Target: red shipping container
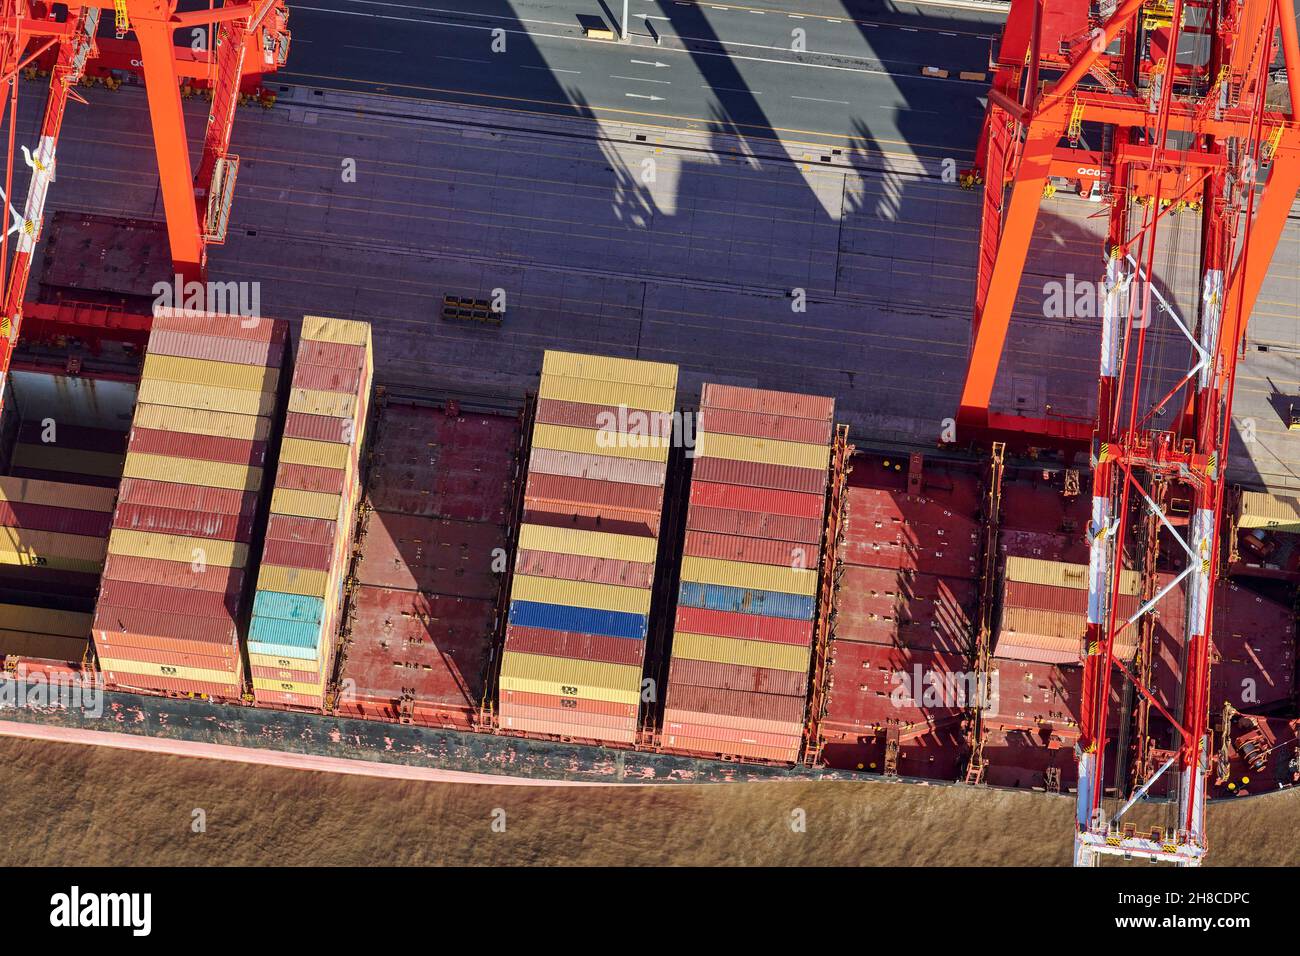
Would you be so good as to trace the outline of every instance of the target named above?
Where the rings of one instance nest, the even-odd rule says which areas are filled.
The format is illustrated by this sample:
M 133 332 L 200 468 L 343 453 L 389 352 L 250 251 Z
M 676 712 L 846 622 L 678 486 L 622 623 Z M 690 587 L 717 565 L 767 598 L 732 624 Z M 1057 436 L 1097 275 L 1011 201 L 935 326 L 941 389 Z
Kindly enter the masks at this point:
M 675 631 L 721 637 L 761 641 L 810 647 L 812 642 L 814 622 L 796 620 L 738 612 L 686 607 L 678 605 Z
M 825 495 L 828 484 L 828 473 L 824 470 L 774 464 L 718 458 L 695 458 L 692 467 L 692 481 L 706 481 L 811 494 Z
M 333 546 L 337 535 L 337 523 L 331 520 L 271 514 L 268 520 L 266 538 L 308 544 Z
M 833 436 L 833 426 L 830 421 L 711 408 L 707 408 L 699 414 L 696 427 L 700 433 L 710 433 L 778 440 L 806 444 L 826 446 L 830 444 Z
M 822 537 L 823 524 L 820 519 L 800 518 L 758 512 L 704 507 L 691 504 L 688 511 L 687 527 L 691 530 L 738 535 L 806 544 L 810 546 L 810 567 L 819 562 L 818 548 Z
M 512 625 L 508 627 L 505 646 L 507 650 L 515 652 L 637 666 L 643 663 L 645 645 L 643 641 L 624 638 L 550 630 L 544 628 L 522 627 Z
M 805 699 L 777 695 L 747 693 L 686 685 L 669 685 L 667 706 L 673 709 L 727 715 L 756 720 L 763 720 L 802 724 L 807 703 Z
M 529 707 L 562 708 L 561 701 L 574 701 L 577 707 L 569 708 L 581 713 L 594 714 L 627 718 L 636 718 L 638 708 L 635 705 L 598 700 L 563 698 L 559 696 L 530 692 L 502 690 L 500 699 L 515 705 Z
M 603 505 L 615 508 L 658 513 L 662 507 L 663 489 L 654 486 L 533 473 L 528 477 L 525 493 L 527 499 L 572 503 L 596 506 Z
M 663 487 L 666 469 L 665 463 L 585 453 L 567 452 L 548 449 L 532 448 L 529 459 L 529 474 L 540 473 L 585 478 L 594 480 L 641 484 Z
M 629 718 L 577 712 L 563 707 L 557 708 L 529 707 L 503 703 L 500 715 L 500 725 L 510 730 L 512 720 L 540 721 L 549 724 L 562 724 L 571 726 L 628 731 L 635 731 L 637 724 L 635 717 Z
M 254 516 L 195 511 L 134 504 L 119 504 L 114 515 L 114 528 L 126 530 L 179 535 L 227 541 L 250 542 Z
M 726 409 L 834 422 L 834 398 L 706 383 L 702 387 L 701 408 Z
M 825 500 L 823 496 L 765 489 L 759 489 L 693 480 L 690 489 L 690 501 L 693 506 L 759 512 L 820 521 L 825 510 Z
M 212 565 L 207 565 L 203 571 L 196 571 L 190 563 L 122 555 L 108 554 L 103 575 L 103 580 L 131 581 L 146 584 L 216 592 L 239 591 L 243 586 L 245 574 L 244 570 Z
M 87 572 L 77 572 L 31 566 L 0 565 L 0 585 L 37 594 L 92 597 L 99 583 L 99 575 Z
M 343 494 L 346 475 L 345 470 L 292 463 L 281 462 L 278 467 L 275 482 L 276 489 L 300 490 L 334 495 Z
M 653 564 L 522 549 L 518 552 L 515 568 L 516 574 L 649 589 L 652 585 L 655 569 Z
M 237 439 L 182 432 L 142 428 L 132 428 L 129 451 L 137 453 L 260 467 L 265 466 L 266 442 Z
M 272 565 L 285 567 L 329 571 L 334 553 L 333 546 L 314 545 L 268 539 L 265 544 L 261 560 L 263 565 Z
M 661 518 L 660 512 L 624 510 L 601 506 L 584 506 L 537 501 L 526 499 L 523 515 L 524 523 L 555 527 L 647 537 L 658 537 Z
M 288 324 L 283 320 L 264 318 L 255 318 L 211 312 L 199 312 L 182 309 L 169 308 L 155 310 L 152 325 L 152 331 L 172 331 L 249 341 L 285 344 L 288 332 Z
M 808 687 L 808 673 L 732 664 L 674 658 L 670 663 L 669 684 L 711 687 L 749 693 L 762 693 L 802 698 L 806 695 Z
M 214 335 L 205 335 L 158 329 L 150 334 L 147 351 L 151 354 L 277 368 L 283 365 L 284 345 L 247 340 L 226 338 Z
M 339 366 L 332 366 L 296 363 L 292 381 L 292 387 L 321 391 L 340 393 L 356 396 L 360 390 L 363 373 L 362 368 L 347 368 Z
M 61 507 L 14 502 L 0 501 L 0 527 L 36 530 L 101 538 L 107 538 L 112 522 L 110 513 L 82 510 L 72 507 Z
M 687 531 L 682 553 L 687 556 L 710 558 L 773 566 L 794 567 L 797 562 L 810 560 L 811 556 L 806 545 L 765 539 L 694 531 Z
M 315 683 L 319 678 L 319 674 L 313 670 L 299 670 L 267 667 L 255 664 L 250 667 L 252 677 L 278 681 L 285 681 L 293 683 Z
M 132 692 L 142 691 L 183 696 L 205 696 L 222 700 L 237 700 L 242 694 L 242 686 L 237 684 L 221 684 L 157 677 L 146 674 L 134 674 L 126 672 L 105 672 L 106 685 L 109 689 Z
M 324 706 L 323 698 L 280 691 L 267 691 L 255 687 L 254 692 L 255 699 L 258 706 L 267 706 L 276 705 L 315 710 L 323 710 Z
M 113 645 L 111 659 L 119 661 L 150 663 L 168 665 L 175 667 L 189 667 L 228 672 L 233 674 L 237 672 L 237 655 L 216 656 L 170 651 L 165 651 L 126 645 Z
M 364 369 L 367 359 L 365 346 L 303 339 L 299 341 L 295 361 L 295 367 L 311 365 L 342 369 Z
M 635 731 L 614 729 L 520 719 L 512 721 L 513 726 L 507 726 L 504 717 L 501 722 L 501 729 L 538 736 L 561 737 L 579 740 L 630 745 L 635 744 Z
M 99 602 L 107 607 L 130 608 L 229 621 L 238 615 L 241 595 L 237 589 L 222 592 L 170 587 L 125 581 L 105 580 L 101 586 Z
M 348 419 L 297 412 L 289 412 L 286 416 L 283 437 L 346 444 L 353 444 L 356 431 L 355 423 Z
M 666 733 L 662 737 L 665 750 L 673 750 L 705 755 L 727 755 L 750 759 L 786 763 L 794 763 L 798 758 L 798 751 L 784 748 L 765 747 L 743 743 L 670 735 Z
M 672 723 L 696 725 L 775 734 L 793 737 L 797 737 L 803 734 L 803 725 L 801 721 L 788 721 L 770 720 L 677 709 L 670 706 L 665 709 L 665 725 Z
M 119 506 L 124 503 L 170 508 L 219 514 L 233 514 L 252 515 L 256 511 L 258 500 L 257 492 L 217 488 L 141 479 L 126 478 L 121 481 L 118 500 Z
M 802 735 L 790 735 L 746 729 L 740 729 L 701 724 L 673 721 L 664 723 L 663 734 L 681 738 L 690 738 L 698 740 L 711 740 L 733 744 L 746 744 L 750 746 L 775 748 L 797 751 L 802 744 Z
M 109 633 L 130 633 L 169 640 L 192 641 L 227 646 L 237 638 L 233 618 L 220 619 L 108 605 L 102 601 L 97 604 L 93 627 L 95 631 Z
M 185 653 L 208 657 L 225 657 L 234 662 L 240 657 L 237 642 L 222 644 L 199 640 L 179 639 L 129 632 L 94 630 L 93 637 L 100 658 L 113 658 L 120 654 L 126 658 L 137 654 L 139 649 L 168 653 Z
M 649 436 L 671 440 L 673 433 L 673 415 L 669 413 L 550 399 L 540 398 L 537 403 L 535 420 L 540 423 L 583 428 L 591 430 L 605 430 Z

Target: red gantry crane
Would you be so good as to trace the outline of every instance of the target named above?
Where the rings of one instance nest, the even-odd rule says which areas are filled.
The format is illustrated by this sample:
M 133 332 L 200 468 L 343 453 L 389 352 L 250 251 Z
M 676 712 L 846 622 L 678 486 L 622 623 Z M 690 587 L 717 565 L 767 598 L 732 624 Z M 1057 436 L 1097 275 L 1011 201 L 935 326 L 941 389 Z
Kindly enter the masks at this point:
M 1089 597 L 1078 764 L 1075 863 L 1088 866 L 1109 853 L 1197 866 L 1206 852 L 1204 807 L 1211 754 L 1209 700 L 1210 639 L 1235 374 L 1247 324 L 1300 183 L 1300 60 L 1293 0 L 1013 0 L 1000 45 L 974 175 L 982 178 L 983 210 L 971 352 L 958 419 L 966 435 L 1034 445 L 1091 443 L 1093 474 Z M 1099 389 L 1096 424 L 999 414 L 988 407 L 1040 205 L 1053 178 L 1074 181 L 1080 193 L 1107 202 L 1108 224 L 1099 290 L 1101 332 Z M 1119 735 L 1107 703 L 1122 680 L 1130 682 L 1140 707 L 1154 708 L 1173 728 L 1176 747 L 1155 772 L 1135 776 L 1126 804 L 1109 820 L 1103 806 L 1107 773 L 1116 774 Z M 1181 686 L 1173 701 L 1161 700 L 1145 678 L 1113 654 L 1117 634 L 1141 621 L 1175 587 L 1186 596 L 1185 625 L 1180 638 Z M 1186 316 L 1161 293 L 1155 273 L 1158 238 L 1187 216 L 1198 217 L 1197 280 Z M 1116 613 L 1123 571 L 1157 561 L 1159 547 L 1127 540 L 1140 518 L 1152 524 L 1177 557 L 1158 591 L 1128 618 Z M 1144 831 L 1119 822 L 1125 811 L 1165 774 L 1177 813 L 1176 824 Z M 1173 332 L 1189 361 L 1172 376 L 1157 360 L 1156 331 Z M 1188 504 L 1177 512 L 1167 504 L 1173 498 Z
M 261 77 L 282 67 L 290 47 L 285 0 L 248 0 L 179 13 L 176 0 L 94 0 L 54 3 L 31 0 L 0 0 L 0 76 L 4 76 L 0 120 L 7 118 L 7 164 L 4 173 L 0 257 L 0 378 L 7 372 L 24 320 L 68 334 L 81 327 L 88 336 L 111 337 L 113 328 L 147 331 L 149 318 L 105 315 L 104 311 L 24 302 L 32 253 L 40 238 L 48 189 L 56 176 L 58 139 L 69 98 L 85 103 L 75 88 L 85 77 L 125 70 L 144 79 L 172 259 L 177 273 L 187 281 L 204 278 L 207 245 L 225 241 L 239 159 L 229 151 L 235 109 L 242 91 L 258 87 Z M 49 69 L 50 85 L 38 140 L 30 145 L 15 141 L 20 74 L 39 65 Z M 182 107 L 181 83 L 210 92 L 210 104 L 197 172 L 192 166 Z M 26 201 L 20 210 L 12 198 L 16 162 L 31 167 Z M 194 42 L 196 30 L 203 30 L 202 42 Z

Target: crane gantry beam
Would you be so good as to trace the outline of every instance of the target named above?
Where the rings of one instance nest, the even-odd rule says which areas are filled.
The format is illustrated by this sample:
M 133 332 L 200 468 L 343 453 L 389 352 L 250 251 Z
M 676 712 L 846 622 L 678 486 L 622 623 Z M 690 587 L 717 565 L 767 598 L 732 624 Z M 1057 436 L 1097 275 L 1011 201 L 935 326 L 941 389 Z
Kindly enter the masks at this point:
M 1195 866 L 1205 853 L 1204 806 L 1209 760 L 1209 689 L 1210 645 L 1233 389 L 1246 327 L 1300 184 L 1300 59 L 1292 0 L 1016 0 L 1011 1 L 971 181 L 982 182 L 983 204 L 970 356 L 958 417 L 959 428 L 975 438 L 1091 447 L 1092 466 L 1088 622 L 1084 645 L 1075 849 L 1080 865 L 1112 852 Z M 1098 285 L 1103 290 L 1097 412 L 1093 422 L 999 414 L 989 405 L 1045 188 L 1053 175 L 1077 181 L 1083 194 L 1100 189 L 1110 218 Z M 1130 681 L 1143 706 L 1154 707 L 1176 736 L 1177 753 L 1155 777 L 1170 770 L 1177 808 L 1176 825 L 1143 834 L 1106 817 L 1103 800 L 1125 784 L 1107 782 L 1116 729 L 1107 725 L 1112 683 Z M 1183 666 L 1177 700 L 1165 701 L 1114 654 L 1115 637 L 1153 612 L 1159 600 L 1181 592 L 1187 606 L 1179 639 Z M 1193 315 L 1181 316 L 1155 284 L 1157 240 L 1178 211 L 1199 212 L 1198 282 Z M 1188 371 L 1168 390 L 1148 348 L 1148 329 L 1159 322 L 1183 335 Z M 1161 587 L 1127 620 L 1117 616 L 1122 571 L 1136 564 Z M 1164 490 L 1173 486 L 1191 505 L 1186 518 L 1167 514 Z M 1154 530 L 1139 552 L 1128 531 L 1143 515 Z M 1086 149 L 1081 141 L 1084 127 L 1101 132 L 1102 149 Z M 1171 545 L 1178 558 L 1165 567 L 1152 534 Z M 1133 780 L 1135 796 L 1147 793 L 1155 779 Z M 1279 51 L 1287 69 L 1284 83 L 1274 71 Z

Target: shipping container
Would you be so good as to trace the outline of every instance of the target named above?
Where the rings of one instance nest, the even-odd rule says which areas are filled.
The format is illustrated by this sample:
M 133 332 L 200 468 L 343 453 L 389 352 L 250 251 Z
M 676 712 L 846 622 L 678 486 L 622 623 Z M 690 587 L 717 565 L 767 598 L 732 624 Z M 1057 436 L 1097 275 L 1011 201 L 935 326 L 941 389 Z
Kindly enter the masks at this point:
M 631 408 L 615 405 L 596 405 L 542 398 L 538 400 L 533 420 L 541 423 L 582 428 L 621 431 L 632 429 L 644 431 L 671 439 L 674 426 L 673 413 Z
M 511 595 L 512 600 L 564 605 L 588 609 L 621 612 L 638 615 L 648 615 L 651 593 L 649 589 L 643 588 L 528 576 L 515 572 Z
M 553 350 L 546 350 L 543 359 L 542 376 L 560 376 L 577 379 L 589 379 L 675 389 L 678 377 L 678 367 L 673 364 L 604 356 L 599 356 Z
M 99 601 L 106 606 L 193 616 L 201 618 L 231 619 L 238 615 L 240 600 L 240 590 L 229 588 L 225 592 L 124 581 L 106 580 L 101 585 Z
M 658 511 L 634 511 L 601 505 L 593 506 L 569 503 L 562 503 L 526 498 L 522 521 L 530 524 L 653 538 L 659 535 L 662 514 Z
M 799 518 L 821 520 L 825 509 L 825 497 L 819 494 L 805 494 L 767 489 L 748 488 L 740 486 L 707 482 L 696 479 L 692 481 L 690 489 L 690 500 L 693 505 L 702 507 L 762 512 Z
M 0 623 L 6 631 L 25 631 L 40 634 L 82 638 L 89 638 L 92 616 L 84 613 L 2 602 L 0 606 Z
M 616 585 L 638 588 L 651 588 L 656 567 L 652 564 L 538 551 L 520 550 L 516 556 L 515 573 L 529 576 Z
M 802 743 L 802 735 L 795 735 L 758 731 L 750 728 L 742 729 L 719 727 L 713 725 L 673 721 L 665 724 L 664 733 L 672 736 L 674 740 L 688 739 L 713 741 L 729 746 L 740 744 L 749 747 L 772 748 L 797 755 Z M 794 760 L 795 756 L 780 759 Z M 673 745 L 680 747 L 680 743 Z
M 232 672 L 221 670 L 208 670 L 197 668 L 190 668 L 164 664 L 156 664 L 140 661 L 131 661 L 108 658 L 101 658 L 100 663 L 101 669 L 113 680 L 122 680 L 126 674 L 148 677 L 161 677 L 204 684 L 223 685 L 232 683 Z
M 603 406 L 622 406 L 656 412 L 672 412 L 676 401 L 676 389 L 655 387 L 555 376 L 543 376 L 538 391 L 539 398 Z
M 198 697 L 204 696 L 217 699 L 238 699 L 242 693 L 242 685 L 229 683 L 220 684 L 155 676 L 150 674 L 123 672 L 104 672 L 108 689 L 117 689 L 130 692 L 143 691 L 150 693 L 162 693 Z
M 116 528 L 111 532 L 108 542 L 108 553 L 229 567 L 243 567 L 247 565 L 248 549 L 247 544 L 196 537 L 142 532 Z
M 266 416 L 273 413 L 276 403 L 276 393 L 272 391 L 259 392 L 213 386 L 190 384 L 145 378 L 140 384 L 137 401 L 141 405 L 155 405 L 234 413 L 243 416 Z
M 301 350 L 294 368 L 292 384 L 296 393 L 300 389 L 309 392 L 340 393 L 352 396 L 354 401 L 352 408 L 345 413 L 321 412 L 308 412 L 312 414 L 340 414 L 353 415 L 356 396 L 368 394 L 368 383 L 364 365 L 352 367 L 303 363 Z M 302 343 L 315 346 L 326 345 L 330 343 Z M 357 348 L 353 346 L 341 346 L 345 348 Z M 363 390 L 363 381 L 367 387 Z
M 257 583 L 258 589 L 320 597 L 324 597 L 328 591 L 327 575 L 324 571 L 269 565 L 264 563 L 261 567 Z
M 356 418 L 357 404 L 357 395 L 303 388 L 295 385 L 290 392 L 288 407 L 290 412 L 352 420 Z
M 233 363 L 278 368 L 283 364 L 284 344 L 234 339 L 210 335 L 164 330 L 156 330 L 149 336 L 148 354 L 205 360 L 214 362 Z
M 224 488 L 239 491 L 256 491 L 261 485 L 263 470 L 259 467 L 212 461 L 206 461 L 131 452 L 127 455 L 122 475 L 127 478 L 195 485 L 203 487 Z
M 662 490 L 665 476 L 665 466 L 659 462 L 617 458 L 601 455 L 572 453 L 533 447 L 529 459 L 529 476 L 544 474 L 651 486 Z
M 695 452 L 696 458 L 719 458 L 805 468 L 825 472 L 829 469 L 830 447 L 825 445 L 815 445 L 699 432 L 696 437 Z
M 661 488 L 648 485 L 560 476 L 537 473 L 529 475 L 525 492 L 528 500 L 543 500 L 555 502 L 570 502 L 585 505 L 608 505 L 614 508 L 652 512 L 657 517 L 662 508 L 663 493 Z
M 71 474 L 115 478 L 121 475 L 124 458 L 124 454 L 89 451 L 52 445 L 16 444 L 11 455 L 11 466 L 16 469 L 20 468 L 33 471 L 64 472 Z
M 326 468 L 346 469 L 355 457 L 355 450 L 349 445 L 340 443 L 284 437 L 280 451 L 280 461 Z
M 666 749 L 711 755 L 732 755 L 751 759 L 787 763 L 792 763 L 798 760 L 798 749 L 766 747 L 744 743 L 711 739 L 693 738 L 665 733 L 661 736 Z
M 501 700 L 503 707 L 509 706 L 517 708 L 558 709 L 596 716 L 608 716 L 623 720 L 635 720 L 639 709 L 637 704 L 621 703 L 602 700 L 583 699 L 520 691 L 504 691 Z
M 288 463 L 280 463 L 276 474 L 275 485 L 276 489 L 293 490 L 333 495 L 340 495 L 344 492 L 347 473 L 343 470 Z
M 288 324 L 282 320 L 177 308 L 155 308 L 152 326 L 152 331 L 172 331 L 215 336 L 222 338 L 283 344 L 287 341 Z
M 1238 526 L 1243 529 L 1263 529 L 1291 533 L 1300 532 L 1300 499 L 1292 496 L 1274 495 L 1262 492 L 1244 491 L 1241 496 L 1238 513 Z
M 295 374 L 301 374 L 297 371 L 307 366 L 318 366 L 344 373 L 351 373 L 367 367 L 367 351 L 365 346 L 352 345 L 304 339 L 298 343 L 297 354 L 295 360 Z M 317 381 L 314 371 L 304 372 L 312 381 Z M 326 387 L 311 385 L 307 387 Z
M 682 555 L 693 557 L 718 559 L 733 562 L 769 565 L 775 567 L 792 568 L 812 563 L 813 557 L 808 546 L 791 542 L 687 530 Z
M 143 405 L 137 404 L 132 427 L 139 429 L 189 433 L 233 440 L 264 442 L 270 437 L 270 418 L 248 414 L 161 405 Z
M 810 596 L 816 594 L 818 583 L 818 571 L 815 567 L 811 569 L 783 567 L 687 556 L 683 558 L 681 568 L 681 579 L 695 583 L 757 589 Z
M 807 705 L 806 699 L 778 695 L 746 693 L 686 685 L 672 689 L 668 703 L 672 709 L 700 714 L 713 714 L 757 721 L 769 721 L 788 726 L 795 725 L 801 730 Z
M 810 664 L 809 650 L 799 646 L 769 642 L 738 640 L 730 638 L 691 634 L 678 630 L 673 636 L 672 659 L 684 659 L 727 664 L 734 664 L 807 674 Z
M 817 555 L 822 537 L 823 524 L 820 520 L 795 518 L 770 514 L 763 512 L 745 512 L 726 509 L 701 507 L 690 505 L 688 511 L 688 528 L 699 531 L 762 538 L 807 545 L 811 557 Z
M 656 559 L 657 546 L 655 541 L 647 538 L 592 531 L 579 531 L 524 524 L 520 529 L 519 547 L 523 549 L 582 555 L 590 557 L 619 559 L 643 563 L 653 563 Z
M 246 573 L 241 569 L 207 565 L 198 567 L 191 562 L 170 561 L 151 558 L 109 554 L 104 565 L 103 578 L 107 581 L 128 581 L 172 587 L 221 592 L 233 589 L 237 591 L 243 587 Z
M 700 408 L 713 409 L 728 409 L 738 411 L 811 419 L 827 422 L 834 422 L 834 398 L 739 387 L 706 382 L 702 387 Z
M 87 638 L 81 638 L 64 635 L 27 632 L 6 629 L 0 631 L 0 659 L 6 659 L 10 662 L 17 660 L 23 662 L 47 661 L 70 665 L 76 670 L 80 669 L 89 645 L 89 628 L 87 628 Z
M 135 643 L 128 635 L 199 642 L 206 645 L 232 646 L 236 639 L 236 630 L 233 620 L 192 616 L 186 612 L 170 613 L 149 609 L 132 608 L 109 605 L 101 601 L 96 606 L 93 628 L 97 635 L 104 634 L 106 640 L 114 640 L 123 644 Z M 168 649 L 165 645 L 158 649 Z
M 644 639 L 647 632 L 647 620 L 643 614 L 638 614 L 517 600 L 511 600 L 509 612 L 509 622 L 513 625 L 523 627 L 535 627 L 638 640 Z
M 319 624 L 324 618 L 325 610 L 323 599 L 301 595 L 261 590 L 256 592 L 253 610 L 253 615 L 270 619 L 281 619 Z
M 356 436 L 355 424 L 349 420 L 331 417 L 290 412 L 286 415 L 283 436 L 285 440 L 331 443 L 344 446 L 348 446 L 354 443 Z M 327 467 L 342 467 L 340 464 L 327 464 Z M 281 462 L 286 461 L 282 453 Z M 314 464 L 308 460 L 305 464 Z M 341 459 L 329 459 L 335 461 Z
M 251 662 L 250 667 L 250 675 L 254 680 L 255 691 L 261 689 L 262 685 L 258 683 L 259 679 L 268 682 L 267 686 L 275 686 L 276 682 L 286 682 L 300 684 L 311 684 L 318 687 L 323 691 L 323 680 L 322 675 L 312 670 L 302 670 L 280 667 L 268 667 Z
M 335 549 L 334 545 L 312 545 L 296 542 L 267 538 L 264 545 L 262 560 L 265 564 L 327 572 L 331 569 L 334 558 Z
M 637 728 L 636 718 L 627 718 L 580 712 L 568 707 L 549 708 L 520 706 L 503 702 L 498 724 L 504 729 L 519 729 L 521 722 L 527 721 L 545 724 L 552 727 L 559 725 L 575 728 L 635 732 Z M 543 730 L 542 732 L 572 736 L 593 736 L 578 730 Z M 564 701 L 576 705 L 578 700 Z
M 305 340 L 327 342 L 369 348 L 371 341 L 371 328 L 369 323 L 361 321 L 318 316 L 304 316 L 301 329 L 301 338 Z
M 76 507 L 60 507 L 6 501 L 0 498 L 0 526 L 50 532 L 106 538 L 112 521 L 111 515 L 102 511 L 82 510 Z M 68 497 L 68 505 L 77 504 L 75 497 Z
M 265 537 L 269 540 L 273 539 L 296 543 L 331 546 L 335 543 L 337 525 L 334 521 L 270 514 Z
M 73 503 L 77 509 L 112 513 L 117 493 L 111 489 L 102 489 L 56 482 L 0 476 L 0 500 L 14 505 L 19 503 L 63 508 Z
M 544 424 L 536 424 L 533 431 L 533 445 L 537 448 L 584 454 L 593 454 L 628 459 L 666 462 L 671 443 L 656 436 L 633 435 Z
M 704 407 L 699 414 L 696 425 L 698 430 L 719 434 L 758 438 L 767 438 L 804 444 L 830 445 L 833 435 L 833 422 L 829 419 L 820 420 L 790 417 L 784 414 L 770 414 L 747 412 Z
M 510 625 L 507 631 L 506 645 L 511 651 L 553 657 L 570 658 L 641 667 L 645 647 L 642 642 L 625 638 Z
M 281 488 L 277 486 L 272 494 L 271 507 L 272 513 L 291 516 L 337 521 L 343 514 L 343 501 L 342 496 Z
M 557 658 L 506 651 L 502 659 L 500 686 L 504 690 L 515 690 L 569 697 L 612 701 L 618 703 L 635 704 L 640 701 L 642 668 L 596 662 Z
M 501 721 L 501 726 L 503 730 L 584 740 L 599 741 L 631 746 L 635 743 L 635 732 L 593 727 L 555 724 L 547 722 L 521 719 L 510 721 L 503 717 Z
M 285 653 L 295 648 L 305 648 L 318 649 L 321 644 L 321 628 L 318 622 L 254 616 L 251 621 L 248 640 L 251 649 L 255 644 L 259 646 L 258 653 Z M 274 651 L 262 649 L 270 647 L 281 648 Z
M 250 441 L 182 432 L 135 427 L 131 430 L 129 450 L 134 454 L 170 457 L 264 467 L 266 454 L 266 442 Z
M 786 721 L 747 717 L 700 711 L 683 710 L 670 707 L 665 710 L 664 727 L 670 724 L 708 726 L 723 729 L 777 734 L 794 738 L 802 735 L 803 727 L 802 721 Z M 688 685 L 682 689 L 684 695 L 698 694 L 705 695 L 736 693 L 707 687 L 692 687 Z M 775 700 L 790 703 L 799 703 L 799 698 L 768 695 L 738 694 L 744 698 L 759 698 L 763 701 Z
M 812 618 L 815 607 L 814 599 L 809 596 L 747 588 L 729 587 L 682 581 L 679 596 L 679 604 L 688 607 L 696 607 L 807 621 Z
M 1086 565 L 1015 556 L 1009 556 L 1006 560 L 1005 578 L 1009 581 L 1089 590 L 1089 569 Z M 1134 570 L 1121 571 L 1120 594 L 1134 595 L 1140 593 L 1140 574 Z
M 829 473 L 807 468 L 721 458 L 707 458 L 695 457 L 692 467 L 692 481 L 702 481 L 811 494 L 824 494 L 828 486 Z
M 172 508 L 183 511 L 209 512 L 214 514 L 237 515 L 252 517 L 256 509 L 258 499 L 256 491 L 242 491 L 235 489 L 213 488 L 167 481 L 140 480 L 127 478 L 121 482 L 119 493 L 119 503 L 149 507 Z
M 807 647 L 811 646 L 814 625 L 812 620 L 797 620 L 743 613 L 679 606 L 677 612 L 676 629 L 694 633 L 748 640 L 765 641 Z
M 84 535 L 42 531 L 11 527 L 0 527 L 0 546 L 6 553 L 30 555 L 33 559 L 32 563 L 41 564 L 40 558 L 48 556 L 94 562 L 102 565 L 106 552 L 106 543 L 104 538 Z
M 669 686 L 686 685 L 709 687 L 749 693 L 763 693 L 802 698 L 808 691 L 808 669 L 792 670 L 685 658 L 674 654 L 670 664 Z
M 142 382 L 156 381 L 215 387 L 258 393 L 274 392 L 278 388 L 279 368 L 167 356 L 150 352 L 145 359 L 142 374 Z

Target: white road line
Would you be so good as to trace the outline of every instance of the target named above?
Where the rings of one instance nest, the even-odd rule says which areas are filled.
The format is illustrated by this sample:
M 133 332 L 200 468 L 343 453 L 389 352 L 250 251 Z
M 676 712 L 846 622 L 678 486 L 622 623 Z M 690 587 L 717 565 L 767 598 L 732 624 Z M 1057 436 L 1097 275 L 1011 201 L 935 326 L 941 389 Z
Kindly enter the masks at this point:
M 616 75 L 610 75 L 610 78 L 639 82 L 647 82 L 666 85 L 671 85 L 671 81 Z
M 706 84 L 701 86 L 702 89 L 707 89 L 713 91 L 719 91 L 734 92 L 755 95 L 764 95 L 759 91 L 753 91 L 745 89 L 718 87 Z
M 557 73 L 573 74 L 578 75 L 581 71 L 538 66 L 525 64 L 521 67 L 526 69 L 543 71 Z
M 372 52 L 400 54 L 404 51 L 397 50 L 350 45 L 344 44 L 344 48 Z
M 645 99 L 653 101 L 662 101 L 666 98 L 660 96 L 630 93 L 625 93 L 625 97 Z
M 792 96 L 793 99 L 845 105 L 850 105 L 848 101 L 843 101 L 817 98 L 813 97 Z

